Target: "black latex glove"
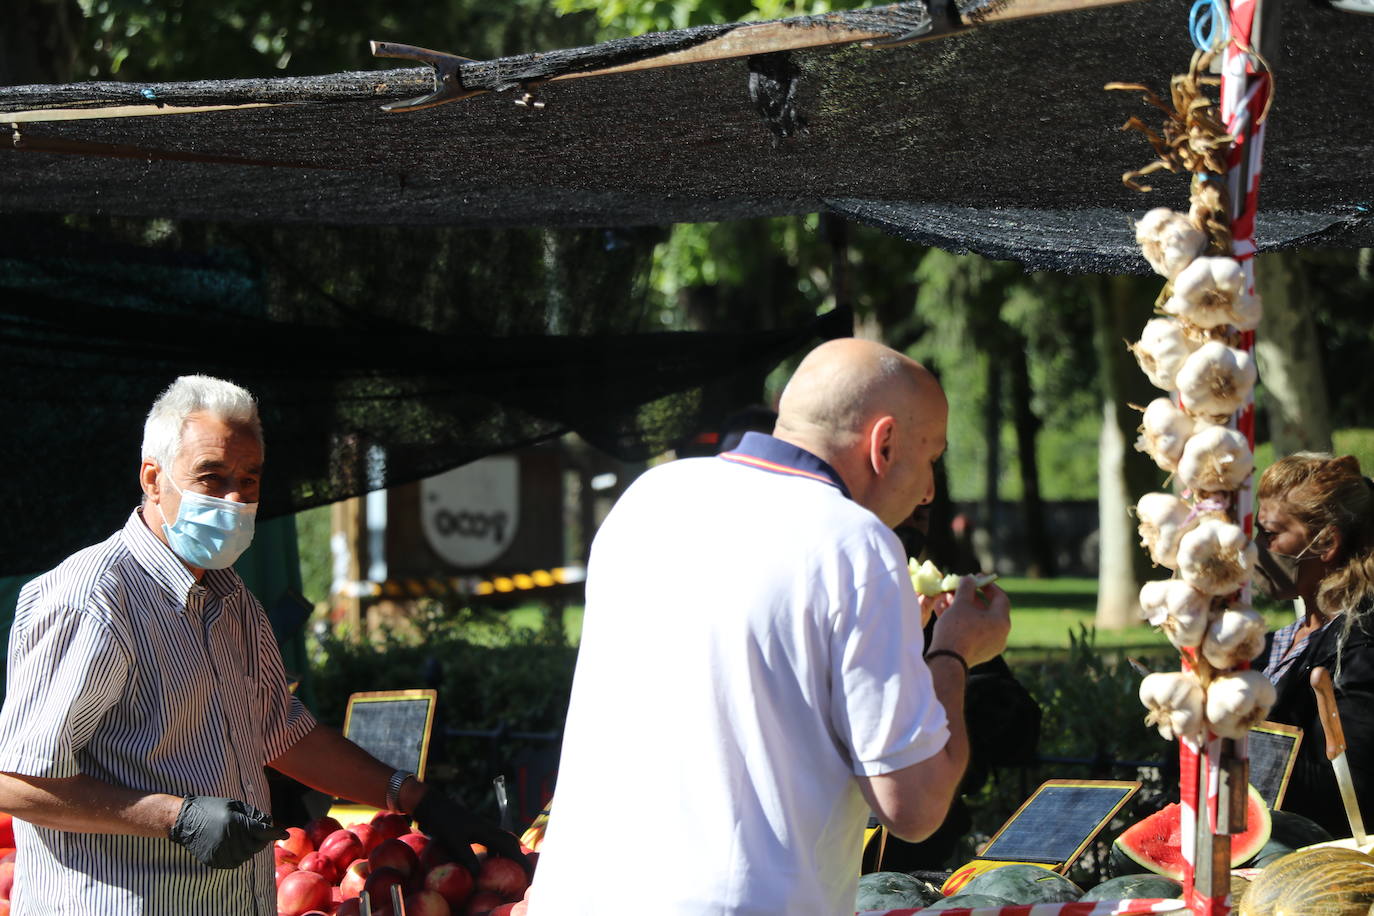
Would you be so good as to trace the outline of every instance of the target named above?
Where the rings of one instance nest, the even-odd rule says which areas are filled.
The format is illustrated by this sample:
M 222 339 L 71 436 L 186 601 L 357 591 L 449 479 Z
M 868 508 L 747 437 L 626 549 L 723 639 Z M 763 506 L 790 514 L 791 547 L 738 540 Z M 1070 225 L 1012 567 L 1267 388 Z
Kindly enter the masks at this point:
M 269 815 L 239 800 L 225 798 L 193 795 L 185 797 L 177 818 L 169 833 L 170 839 L 186 848 L 203 864 L 211 868 L 232 869 L 241 865 L 270 843 L 288 836 L 285 830 L 274 825 Z
M 515 836 L 480 818 L 446 795 L 430 787 L 425 793 L 413 813 L 414 818 L 421 831 L 440 844 L 448 854 L 475 874 L 478 870 L 478 862 L 470 847 L 473 842 L 486 846 L 490 854 L 497 854 L 517 862 L 531 875 L 530 862 L 521 851 L 519 841 Z

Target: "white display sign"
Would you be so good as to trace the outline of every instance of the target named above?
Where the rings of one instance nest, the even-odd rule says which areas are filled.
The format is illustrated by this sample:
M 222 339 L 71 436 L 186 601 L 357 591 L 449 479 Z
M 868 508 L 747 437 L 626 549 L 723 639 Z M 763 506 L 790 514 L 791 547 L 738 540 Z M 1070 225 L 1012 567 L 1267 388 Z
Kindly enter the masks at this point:
M 468 568 L 482 567 L 500 557 L 514 540 L 519 516 L 519 462 L 514 456 L 494 456 L 479 460 L 420 482 L 421 522 L 426 541 L 440 557 L 454 566 Z

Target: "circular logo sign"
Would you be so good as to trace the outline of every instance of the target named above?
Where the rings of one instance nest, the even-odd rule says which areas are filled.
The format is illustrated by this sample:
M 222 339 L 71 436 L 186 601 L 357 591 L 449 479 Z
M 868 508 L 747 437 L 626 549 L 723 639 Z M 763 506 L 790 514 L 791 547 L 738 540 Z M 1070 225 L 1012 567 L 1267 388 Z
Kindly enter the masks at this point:
M 426 541 L 442 559 L 455 566 L 469 568 L 484 566 L 500 557 L 509 547 L 515 536 L 519 511 L 519 460 L 512 456 L 494 456 L 482 459 L 424 480 L 420 482 L 421 522 Z

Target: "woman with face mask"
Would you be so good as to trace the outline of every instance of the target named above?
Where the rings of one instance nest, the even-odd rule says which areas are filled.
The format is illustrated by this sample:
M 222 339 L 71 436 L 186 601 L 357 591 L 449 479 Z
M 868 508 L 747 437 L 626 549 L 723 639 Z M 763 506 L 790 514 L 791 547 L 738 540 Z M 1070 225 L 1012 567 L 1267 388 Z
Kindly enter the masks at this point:
M 1338 838 L 1352 833 L 1330 762 L 1326 759 L 1322 726 L 1310 680 L 1311 670 L 1319 665 L 1331 672 L 1357 795 L 1365 824 L 1374 823 L 1374 485 L 1362 472 L 1357 459 L 1304 452 L 1285 457 L 1267 468 L 1259 481 L 1255 541 L 1258 552 L 1254 589 L 1278 600 L 1301 600 L 1302 617 L 1269 635 L 1264 652 L 1251 664 L 1275 682 L 1278 698 L 1268 718 L 1304 729 L 1297 761 L 1282 808 L 1314 819 Z

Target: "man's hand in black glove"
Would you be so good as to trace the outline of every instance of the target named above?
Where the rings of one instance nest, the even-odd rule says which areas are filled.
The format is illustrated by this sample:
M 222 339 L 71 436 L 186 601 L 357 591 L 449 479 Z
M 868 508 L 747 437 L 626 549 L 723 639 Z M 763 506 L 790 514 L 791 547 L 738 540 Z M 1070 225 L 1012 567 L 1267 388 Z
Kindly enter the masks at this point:
M 212 868 L 231 869 L 241 865 L 271 842 L 289 836 L 284 829 L 274 826 L 269 815 L 239 800 L 224 798 L 192 795 L 185 797 L 177 818 L 169 833 L 170 839 L 186 848 L 203 864 Z
M 412 814 L 421 831 L 439 843 L 448 854 L 475 874 L 478 870 L 478 863 L 470 844 L 477 843 L 486 846 L 489 852 L 514 860 L 524 868 L 527 874 L 531 874 L 531 864 L 522 852 L 517 838 L 480 818 L 438 790 L 428 788 Z

